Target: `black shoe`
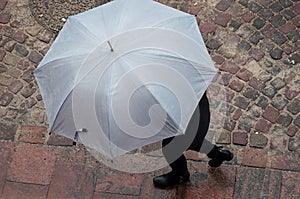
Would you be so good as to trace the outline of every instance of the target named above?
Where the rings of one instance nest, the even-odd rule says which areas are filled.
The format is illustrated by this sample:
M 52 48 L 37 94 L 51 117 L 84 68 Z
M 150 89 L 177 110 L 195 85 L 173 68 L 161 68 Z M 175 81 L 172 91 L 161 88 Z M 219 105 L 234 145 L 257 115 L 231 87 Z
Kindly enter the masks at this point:
M 222 147 L 215 146 L 210 153 L 207 154 L 208 157 L 212 159 L 208 162 L 209 166 L 214 167 L 218 167 L 225 161 L 231 161 L 233 159 L 234 155 L 230 151 L 222 149 Z
M 189 172 L 187 172 L 183 175 L 180 175 L 176 173 L 171 171 L 170 173 L 164 174 L 160 176 L 158 176 L 154 178 L 153 179 L 154 186 L 161 188 L 165 188 L 184 183 L 188 181 L 190 176 Z

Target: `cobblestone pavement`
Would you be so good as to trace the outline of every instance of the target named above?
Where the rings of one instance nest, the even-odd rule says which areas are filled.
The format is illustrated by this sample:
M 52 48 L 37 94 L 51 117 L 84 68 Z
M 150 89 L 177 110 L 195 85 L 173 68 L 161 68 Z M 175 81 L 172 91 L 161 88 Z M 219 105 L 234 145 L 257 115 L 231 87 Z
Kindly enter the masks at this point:
M 208 93 L 211 100 L 212 118 L 210 130 L 215 131 L 222 120 L 221 134 L 216 142 L 235 152 L 235 160 L 217 169 L 212 169 L 207 166 L 207 159 L 192 152 L 187 152 L 191 174 L 191 180 L 188 184 L 165 190 L 155 189 L 152 184 L 152 177 L 164 170 L 143 174 L 131 174 L 113 170 L 100 163 L 81 145 L 74 146 L 73 141 L 53 134 L 49 135 L 49 131 L 43 102 L 32 73 L 51 45 L 68 15 L 80 12 L 105 2 L 99 1 L 56 0 L 50 1 L 28 0 L 0 0 L 0 152 L 0 198 L 156 198 L 289 198 L 293 199 L 300 198 L 300 77 L 299 31 L 300 21 L 300 1 L 293 0 L 160 0 L 165 4 L 197 16 L 202 33 L 213 60 L 220 71 L 220 75 L 209 88 Z M 225 98 L 219 99 L 222 94 L 226 93 Z

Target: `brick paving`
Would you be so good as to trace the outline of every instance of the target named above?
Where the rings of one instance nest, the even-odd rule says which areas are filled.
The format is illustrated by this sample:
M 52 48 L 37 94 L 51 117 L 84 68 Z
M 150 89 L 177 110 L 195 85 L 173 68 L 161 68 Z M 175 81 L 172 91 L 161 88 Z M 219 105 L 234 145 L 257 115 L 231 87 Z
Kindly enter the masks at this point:
M 0 198 L 166 198 L 300 198 L 300 94 L 300 59 L 299 48 L 300 4 L 298 0 L 215 0 L 207 1 L 179 0 L 161 0 L 162 3 L 197 16 L 201 32 L 214 62 L 221 72 L 207 91 L 211 100 L 212 114 L 211 131 L 220 130 L 220 134 L 217 143 L 235 152 L 235 157 L 233 161 L 217 169 L 208 168 L 206 158 L 191 152 L 187 152 L 191 174 L 191 181 L 184 185 L 165 190 L 155 189 L 152 184 L 152 177 L 164 170 L 143 174 L 132 174 L 114 170 L 97 161 L 82 145 L 73 145 L 73 141 L 54 134 L 50 135 L 43 101 L 32 73 L 49 48 L 63 22 L 58 20 L 71 14 L 66 7 L 74 14 L 106 1 L 79 1 L 75 4 L 68 4 L 68 1 L 46 1 L 0 0 L 0 156 Z M 46 6 L 54 9 L 50 13 Z M 48 15 L 56 15 L 50 20 Z M 225 93 L 225 98 L 217 97 Z M 222 122 L 222 128 L 217 129 Z

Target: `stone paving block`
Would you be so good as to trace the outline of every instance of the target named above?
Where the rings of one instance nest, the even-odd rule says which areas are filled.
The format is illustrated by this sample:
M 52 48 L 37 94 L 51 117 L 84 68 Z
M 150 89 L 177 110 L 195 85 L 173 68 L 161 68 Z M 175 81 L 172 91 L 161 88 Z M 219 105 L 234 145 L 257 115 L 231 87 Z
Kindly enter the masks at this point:
M 222 198 L 227 199 L 232 198 L 234 190 L 235 177 L 236 173 L 236 168 L 224 165 L 216 169 L 207 167 L 207 164 L 199 162 L 191 162 L 190 167 L 190 174 L 191 172 L 190 182 L 186 186 L 185 197 L 183 197 L 187 199 L 194 198 L 208 199 L 215 198 Z
M 222 27 L 226 27 L 231 19 L 231 15 L 230 15 L 226 13 L 219 13 L 215 18 L 214 22 L 219 25 L 224 26 Z
M 134 199 L 137 197 L 141 199 L 148 198 L 159 198 L 168 199 L 181 198 L 185 198 L 184 196 L 186 189 L 186 185 L 181 185 L 166 189 L 163 189 L 155 188 L 153 184 L 152 177 L 155 177 L 153 176 L 150 176 L 146 177 L 142 187 L 141 188 L 141 192 L 140 196 L 134 196 L 126 195 L 128 196 L 123 195 L 119 196 L 120 195 L 116 195 L 122 199 L 122 197 L 128 197 L 128 199 Z M 160 175 L 162 174 L 157 174 Z
M 264 38 L 263 34 L 262 36 L 260 32 L 256 31 L 250 36 L 250 38 L 249 39 L 251 43 L 254 43 L 252 44 L 257 45 L 260 41 L 260 40 L 264 39 Z
M 29 56 L 29 60 L 33 62 L 34 63 L 38 64 L 42 59 L 43 58 L 42 55 L 35 51 L 32 51 Z
M 255 16 L 252 12 L 246 12 L 242 17 L 243 20 L 247 23 L 251 22 L 252 20 L 253 18 L 254 20 Z
M 8 106 L 9 104 L 12 100 L 13 99 L 13 95 L 10 93 L 7 92 L 3 93 L 0 97 L 0 105 L 3 106 Z
M 229 85 L 230 88 L 237 92 L 240 92 L 244 87 L 244 83 L 242 81 L 235 79 L 236 80 L 232 80 Z
M 258 90 L 261 91 L 265 88 L 265 84 L 260 81 L 255 77 L 252 77 L 249 82 L 249 85 Z
M 287 198 L 296 199 L 300 198 L 300 173 L 298 172 L 282 172 L 282 181 L 281 194 L 281 198 Z
M 269 163 L 271 166 L 271 168 L 284 170 L 293 171 L 300 171 L 299 163 L 300 161 L 300 156 L 299 152 L 273 151 L 268 152 L 270 153 Z
M 22 70 L 26 70 L 29 66 L 29 62 L 23 59 L 20 59 L 18 63 L 17 62 L 17 67 Z
M 114 172 L 110 172 L 102 171 L 101 175 L 97 178 L 97 184 L 96 182 L 95 192 L 100 192 L 116 194 L 125 194 L 129 195 L 138 196 L 141 194 L 141 187 L 143 183 L 144 179 L 144 176 L 140 174 L 132 174 L 115 171 Z
M 84 199 L 84 198 L 88 199 L 92 198 L 94 189 L 94 185 L 95 181 L 93 171 L 91 168 L 89 168 L 82 164 L 70 163 L 66 164 L 59 162 L 55 165 L 53 175 L 49 189 L 48 195 L 48 199 L 66 198 L 75 199 Z
M 7 3 L 7 0 L 0 0 L 0 9 L 2 10 L 6 7 Z
M 259 30 L 260 29 L 265 25 L 265 21 L 260 18 L 256 18 L 253 22 L 253 26 L 257 29 Z
M 11 160 L 11 157 L 13 153 L 14 144 L 12 143 L 10 143 L 0 142 L 0 197 L 1 199 L 1 194 L 4 187 L 7 175 L 7 171 L 8 171 Z
M 297 134 L 298 128 L 294 125 L 292 123 L 292 126 L 291 124 L 287 130 L 286 134 L 291 137 L 295 136 L 296 132 Z
M 221 11 L 225 11 L 231 6 L 232 2 L 232 0 L 221 0 L 216 6 L 217 9 Z
M 292 101 L 291 102 L 287 107 L 288 111 L 295 115 L 299 113 L 300 111 L 300 100 L 296 98 Z
M 51 134 L 51 135 L 48 141 L 47 142 L 48 145 L 61 146 L 73 146 L 74 141 L 70 139 L 60 135 L 55 134 Z
M 259 61 L 264 57 L 265 53 L 261 50 L 257 48 L 253 48 L 250 50 L 250 54 L 252 57 L 253 58 L 257 61 Z
M 255 13 L 259 12 L 262 8 L 260 5 L 254 2 L 250 2 L 252 1 L 248 2 L 248 5 L 247 6 L 249 10 L 250 10 L 254 13 Z
M 46 185 L 50 184 L 56 158 L 53 148 L 39 146 L 26 144 L 19 144 L 16 149 L 16 152 L 14 153 L 12 162 L 10 168 L 8 172 L 8 180 L 18 182 Z
M 244 96 L 250 99 L 255 100 L 259 97 L 259 92 L 251 87 L 248 87 L 244 89 L 243 94 Z
M 14 81 L 8 86 L 8 90 L 15 94 L 19 92 L 23 87 L 24 86 L 22 82 L 20 80 L 16 80 Z
M 283 8 L 278 2 L 274 2 L 270 7 L 272 10 L 272 11 L 276 12 L 280 12 Z
M 265 8 L 261 9 L 258 13 L 259 17 L 260 16 L 266 21 L 275 14 L 271 11 L 271 10 L 267 8 Z
M 250 79 L 253 75 L 254 74 L 245 68 L 243 68 L 237 73 L 237 77 L 247 82 L 247 81 L 251 80 Z
M 7 181 L 5 185 L 2 196 L 3 199 L 46 199 L 48 190 L 48 186 L 22 183 L 11 182 Z
M 57 161 L 55 162 L 58 162 L 62 164 L 79 164 L 81 165 L 86 164 L 89 166 L 90 166 L 88 161 L 87 160 L 89 156 L 86 155 L 87 152 L 83 149 L 85 148 L 73 147 L 56 147 L 55 150 L 56 157 Z
M 231 62 L 226 61 L 220 66 L 220 70 L 228 72 L 232 74 L 236 74 L 240 69 L 240 67 Z
M 93 195 L 93 199 L 138 199 L 141 197 L 137 196 L 125 195 L 117 194 L 103 193 L 95 192 Z
M 218 40 L 212 39 L 208 41 L 207 40 L 206 44 L 208 48 L 212 50 L 216 50 L 222 45 Z
M 285 137 L 281 137 L 277 136 L 279 137 L 271 137 L 269 143 L 270 141 L 270 149 L 284 150 L 286 147 L 288 142 L 286 138 Z
M 8 123 L 0 122 L 0 140 L 13 141 L 14 141 L 14 139 L 17 129 L 18 128 L 16 124 L 12 124 Z
M 239 145 L 246 146 L 248 142 L 248 134 L 244 132 L 233 132 L 233 144 Z
M 28 37 L 27 35 L 22 32 L 19 31 L 15 33 L 13 37 L 14 40 L 20 43 L 24 43 L 25 41 Z
M 230 144 L 231 142 L 231 135 L 230 131 L 224 129 L 220 134 L 218 138 L 218 140 L 216 140 L 216 143 L 219 144 Z
M 300 152 L 300 138 L 289 138 L 288 149 L 290 151 Z
M 5 24 L 6 24 L 10 21 L 11 15 L 7 13 L 0 13 L 0 23 Z
M 21 57 L 26 57 L 29 53 L 29 52 L 24 45 L 16 44 L 15 49 L 18 54 L 19 52 L 19 55 L 23 56 Z
M 271 38 L 278 46 L 279 44 L 279 46 L 284 44 L 287 40 L 287 39 L 283 34 L 279 32 L 275 32 L 272 36 Z
M 241 22 L 235 20 L 231 20 L 230 24 L 229 25 L 232 29 L 234 32 L 238 30 L 242 24 Z
M 46 127 L 42 126 L 22 126 L 19 135 L 19 140 L 20 142 L 24 142 L 36 144 L 43 144 L 44 142 L 45 136 L 47 129 Z
M 263 112 L 262 116 L 267 120 L 273 123 L 275 123 L 276 122 L 278 118 L 280 113 L 279 112 L 278 110 L 271 106 L 268 106 L 264 112 Z
M 287 34 L 294 30 L 295 30 L 295 26 L 291 23 L 293 22 L 288 22 L 290 23 L 287 23 L 281 27 L 280 26 L 280 31 L 285 34 Z
M 235 187 L 234 194 L 234 199 L 239 199 L 244 198 L 242 199 L 264 198 L 280 198 L 280 191 L 282 179 L 282 173 L 279 171 L 266 169 L 262 169 L 242 167 L 238 167 L 237 170 Z
M 265 168 L 266 166 L 268 161 L 268 157 L 267 150 L 252 148 L 243 148 L 239 155 L 240 155 L 242 160 L 241 164 L 247 166 Z
M 250 136 L 250 146 L 256 147 L 259 148 L 264 148 L 266 147 L 268 142 L 268 138 L 262 133 L 258 132 L 254 133 L 251 133 Z
M 193 4 L 190 9 L 189 13 L 193 15 L 197 16 L 201 9 L 201 7 L 197 4 Z
M 288 127 L 291 123 L 293 119 L 289 114 L 282 113 L 278 118 L 277 121 L 278 124 L 280 124 L 285 127 Z
M 235 105 L 240 108 L 246 110 L 246 109 L 250 103 L 250 101 L 244 97 L 242 96 L 237 96 L 234 100 L 234 105 Z

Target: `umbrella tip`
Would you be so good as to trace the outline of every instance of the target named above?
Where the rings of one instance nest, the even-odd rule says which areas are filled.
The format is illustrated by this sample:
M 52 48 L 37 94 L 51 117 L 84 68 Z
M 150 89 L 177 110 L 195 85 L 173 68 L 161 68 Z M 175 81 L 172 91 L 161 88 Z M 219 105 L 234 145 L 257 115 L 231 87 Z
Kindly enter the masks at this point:
M 110 42 L 111 41 L 107 41 L 108 44 L 111 50 L 112 53 L 114 50 Z

